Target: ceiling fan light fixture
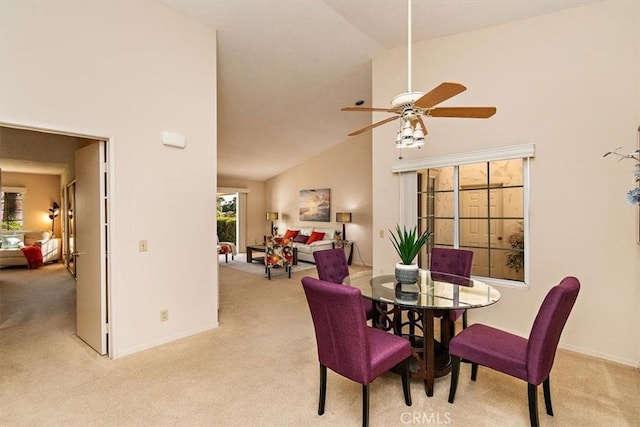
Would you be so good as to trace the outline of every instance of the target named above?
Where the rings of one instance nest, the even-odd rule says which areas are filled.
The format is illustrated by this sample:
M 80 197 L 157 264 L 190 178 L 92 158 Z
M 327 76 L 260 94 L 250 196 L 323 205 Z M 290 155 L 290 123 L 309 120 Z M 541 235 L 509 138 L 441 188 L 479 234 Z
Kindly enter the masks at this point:
M 396 148 L 421 148 L 424 144 L 425 138 L 425 134 L 420 122 L 416 122 L 414 127 L 410 120 L 403 120 L 400 129 L 397 134 L 395 140 Z
M 413 146 L 419 148 L 424 145 L 425 136 L 422 127 L 419 122 L 417 123 L 413 134 L 414 144 Z
M 404 124 L 402 130 L 402 145 L 405 147 L 412 147 L 414 143 L 414 137 L 413 135 L 414 131 L 411 125 L 410 121 L 406 120 L 408 121 L 404 121 Z
M 401 93 L 391 99 L 391 108 L 362 107 L 358 100 L 355 107 L 343 107 L 341 111 L 381 112 L 392 113 L 396 115 L 371 124 L 348 134 L 350 136 L 358 135 L 400 118 L 401 120 L 400 130 L 396 136 L 395 143 L 397 148 L 408 148 L 421 147 L 428 132 L 422 117 L 445 117 L 486 119 L 494 115 L 496 111 L 496 107 L 435 107 L 439 104 L 465 91 L 466 87 L 460 83 L 444 82 L 428 92 L 413 91 L 411 87 L 412 55 L 412 48 L 411 29 L 412 25 L 411 10 L 411 0 L 407 0 L 408 23 L 407 28 L 407 92 Z

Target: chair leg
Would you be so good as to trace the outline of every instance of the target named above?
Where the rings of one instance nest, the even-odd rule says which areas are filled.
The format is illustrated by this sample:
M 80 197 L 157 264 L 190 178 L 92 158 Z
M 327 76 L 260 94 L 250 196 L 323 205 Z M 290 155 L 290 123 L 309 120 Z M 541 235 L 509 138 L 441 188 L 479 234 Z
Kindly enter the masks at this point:
M 455 394 L 457 389 L 459 375 L 460 363 L 461 357 L 452 355 L 451 358 L 451 378 L 449 395 L 448 402 L 450 403 L 454 403 Z
M 472 362 L 471 379 L 472 381 L 476 381 L 477 377 L 478 369 L 478 364 Z
M 369 389 L 368 385 L 363 385 L 363 417 L 362 423 L 363 427 L 368 427 L 369 423 Z
M 466 329 L 468 325 L 467 311 L 466 309 L 463 313 L 462 317 L 463 329 Z
M 327 367 L 321 364 L 320 365 L 320 393 L 319 400 L 318 415 L 324 415 L 326 396 L 327 371 Z
M 543 383 L 543 388 L 545 403 L 546 411 L 548 415 L 553 416 L 553 412 L 551 400 L 550 389 L 549 377 L 547 377 L 547 378 Z
M 530 383 L 528 383 L 528 395 L 529 409 L 530 421 L 531 427 L 539 427 L 538 413 L 537 406 L 537 386 Z
M 406 405 L 411 407 L 412 403 L 410 388 L 410 358 L 407 358 L 402 364 L 402 379 L 403 391 Z
M 291 276 L 291 266 L 287 266 L 288 277 L 290 280 Z

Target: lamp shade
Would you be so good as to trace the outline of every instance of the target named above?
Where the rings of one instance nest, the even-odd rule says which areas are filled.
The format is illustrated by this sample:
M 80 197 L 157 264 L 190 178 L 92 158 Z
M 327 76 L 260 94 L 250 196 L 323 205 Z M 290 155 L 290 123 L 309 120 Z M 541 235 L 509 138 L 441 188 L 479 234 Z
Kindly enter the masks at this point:
M 266 220 L 271 221 L 278 220 L 278 212 L 266 212 Z
M 336 215 L 336 222 L 344 223 L 348 223 L 352 222 L 352 217 L 351 219 L 352 214 L 349 212 L 337 212 Z

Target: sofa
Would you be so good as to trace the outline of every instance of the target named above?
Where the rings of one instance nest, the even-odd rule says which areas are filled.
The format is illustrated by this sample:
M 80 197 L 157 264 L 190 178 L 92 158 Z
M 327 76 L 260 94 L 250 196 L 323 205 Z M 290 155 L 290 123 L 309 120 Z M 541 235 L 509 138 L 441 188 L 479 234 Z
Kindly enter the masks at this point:
M 327 228 L 313 227 L 288 227 L 286 232 L 283 237 L 293 238 L 293 246 L 297 251 L 297 260 L 306 262 L 315 263 L 313 255 L 313 252 L 328 249 L 332 249 L 334 245 L 335 230 Z M 312 237 L 312 241 L 308 240 Z
M 2 232 L 0 235 L 0 267 L 15 266 L 28 266 L 29 263 L 21 248 L 25 246 L 31 246 L 39 247 L 42 253 L 42 259 L 43 263 L 58 261 L 61 255 L 61 238 L 51 238 L 51 233 L 47 231 L 20 231 Z

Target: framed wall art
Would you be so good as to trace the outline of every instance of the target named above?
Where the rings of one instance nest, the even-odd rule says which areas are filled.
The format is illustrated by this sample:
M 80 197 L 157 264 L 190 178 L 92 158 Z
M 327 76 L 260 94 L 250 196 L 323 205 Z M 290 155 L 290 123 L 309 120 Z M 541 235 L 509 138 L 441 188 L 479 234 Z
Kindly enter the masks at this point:
M 330 189 L 318 189 L 300 190 L 299 203 L 299 217 L 300 221 L 305 221 L 330 222 Z

